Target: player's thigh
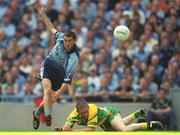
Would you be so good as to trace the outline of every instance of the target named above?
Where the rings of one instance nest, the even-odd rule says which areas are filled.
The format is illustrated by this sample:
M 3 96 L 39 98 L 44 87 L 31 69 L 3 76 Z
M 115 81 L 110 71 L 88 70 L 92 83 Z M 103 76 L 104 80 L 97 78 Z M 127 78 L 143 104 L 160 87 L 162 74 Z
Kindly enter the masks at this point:
M 52 84 L 50 80 L 51 79 L 44 78 L 41 80 L 42 86 L 45 92 L 50 92 L 52 89 Z
M 121 113 L 117 113 L 114 117 L 114 118 L 110 123 L 114 130 L 117 131 L 124 131 L 126 127 L 124 123 L 120 114 Z

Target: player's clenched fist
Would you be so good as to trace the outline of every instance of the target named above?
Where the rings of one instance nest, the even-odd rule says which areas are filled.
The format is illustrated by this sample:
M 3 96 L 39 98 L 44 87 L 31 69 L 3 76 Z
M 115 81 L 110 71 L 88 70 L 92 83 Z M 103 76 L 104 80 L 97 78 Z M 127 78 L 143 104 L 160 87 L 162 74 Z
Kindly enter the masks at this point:
M 37 13 L 41 14 L 45 12 L 45 10 L 42 4 L 38 2 L 39 3 L 36 3 L 34 7 L 35 7 L 35 9 L 39 12 Z

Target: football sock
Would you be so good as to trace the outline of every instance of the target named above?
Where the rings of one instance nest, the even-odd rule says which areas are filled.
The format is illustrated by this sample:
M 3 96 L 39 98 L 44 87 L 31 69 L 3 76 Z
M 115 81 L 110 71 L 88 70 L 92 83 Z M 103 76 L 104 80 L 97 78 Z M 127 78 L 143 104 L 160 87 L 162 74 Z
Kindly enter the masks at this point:
M 41 112 L 39 108 L 36 108 L 35 113 L 35 117 L 37 117 L 38 118 Z
M 137 111 L 131 114 L 130 115 L 131 118 L 134 119 L 140 117 L 139 112 Z
M 140 116 L 139 111 L 137 111 L 133 113 L 135 118 L 141 117 Z
M 148 123 L 144 122 L 142 124 L 141 122 L 142 129 L 147 129 L 148 127 Z
M 52 111 L 53 110 L 48 108 L 46 109 L 45 110 L 45 116 L 51 115 Z

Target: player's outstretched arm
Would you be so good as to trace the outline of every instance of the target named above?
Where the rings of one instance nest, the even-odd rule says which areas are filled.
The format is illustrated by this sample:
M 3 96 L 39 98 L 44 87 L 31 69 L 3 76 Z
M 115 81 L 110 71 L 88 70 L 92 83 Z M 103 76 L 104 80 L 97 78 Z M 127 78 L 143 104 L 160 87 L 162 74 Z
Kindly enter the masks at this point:
M 49 31 L 55 34 L 57 31 L 52 23 L 47 16 L 45 12 L 44 6 L 40 3 L 39 2 L 35 4 L 35 8 L 38 12 L 39 14 L 42 18 L 45 24 Z
M 63 126 L 62 131 L 95 131 L 96 128 L 92 127 L 87 127 L 83 128 L 73 129 L 68 127 L 64 127 Z

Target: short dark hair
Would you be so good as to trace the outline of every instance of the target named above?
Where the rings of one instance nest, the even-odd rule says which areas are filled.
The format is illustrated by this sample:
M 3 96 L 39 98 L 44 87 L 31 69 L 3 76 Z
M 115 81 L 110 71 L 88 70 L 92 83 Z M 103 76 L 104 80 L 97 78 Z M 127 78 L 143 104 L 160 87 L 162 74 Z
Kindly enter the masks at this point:
M 71 31 L 66 31 L 68 32 L 65 32 L 64 36 L 71 37 L 75 40 L 76 40 L 76 36 L 75 32 Z
M 77 110 L 79 108 L 85 107 L 88 107 L 88 103 L 87 102 L 83 100 L 79 100 L 76 105 Z

